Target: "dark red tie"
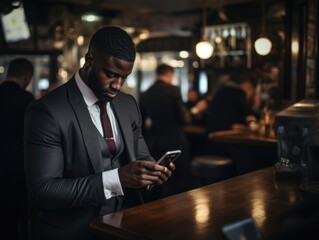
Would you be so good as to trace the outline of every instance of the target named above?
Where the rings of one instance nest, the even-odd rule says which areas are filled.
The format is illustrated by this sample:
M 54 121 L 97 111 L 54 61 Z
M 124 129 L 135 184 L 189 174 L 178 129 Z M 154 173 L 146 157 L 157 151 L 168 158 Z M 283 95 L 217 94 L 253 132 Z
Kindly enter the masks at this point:
M 98 101 L 97 104 L 99 106 L 100 110 L 100 117 L 103 129 L 104 139 L 105 139 L 110 151 L 112 155 L 115 155 L 116 151 L 116 146 L 113 135 L 112 129 L 109 118 L 107 112 L 106 108 L 106 104 Z

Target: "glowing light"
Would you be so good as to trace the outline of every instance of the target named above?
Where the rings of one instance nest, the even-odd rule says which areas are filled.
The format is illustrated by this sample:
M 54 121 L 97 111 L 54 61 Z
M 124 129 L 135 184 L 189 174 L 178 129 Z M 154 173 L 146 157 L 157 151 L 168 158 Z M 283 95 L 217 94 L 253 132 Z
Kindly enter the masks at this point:
M 49 85 L 49 80 L 47 79 L 39 79 L 38 83 L 38 87 L 41 91 L 42 90 L 48 89 Z
M 83 66 L 85 63 L 85 57 L 81 57 L 83 58 L 80 58 L 80 66 Z
M 194 61 L 192 64 L 193 67 L 195 68 L 199 68 L 199 62 L 198 61 Z
M 58 73 L 62 79 L 63 79 L 67 78 L 68 74 L 67 71 L 62 68 L 61 67 L 58 71 Z
M 88 15 L 84 15 L 80 18 L 84 21 L 91 22 L 95 22 L 101 20 L 101 17 L 98 16 L 93 14 L 86 14 Z
M 77 42 L 79 46 L 82 46 L 84 43 L 84 36 L 83 35 L 79 35 L 77 39 Z
M 299 48 L 299 43 L 297 41 L 293 41 L 292 44 L 292 52 L 296 54 L 297 52 L 298 54 Z
M 209 41 L 205 40 L 201 40 L 196 46 L 196 54 L 197 54 L 199 58 L 203 59 L 207 59 L 211 57 L 213 53 L 214 49 L 212 45 Z
M 215 41 L 218 45 L 219 44 L 222 42 L 222 38 L 219 36 L 218 35 L 215 39 Z
M 260 37 L 255 41 L 254 46 L 257 53 L 262 56 L 268 55 L 270 52 L 272 47 L 272 43 L 271 42 L 268 38 L 264 37 Z
M 186 51 L 180 51 L 179 56 L 182 58 L 188 58 L 189 57 L 189 53 Z

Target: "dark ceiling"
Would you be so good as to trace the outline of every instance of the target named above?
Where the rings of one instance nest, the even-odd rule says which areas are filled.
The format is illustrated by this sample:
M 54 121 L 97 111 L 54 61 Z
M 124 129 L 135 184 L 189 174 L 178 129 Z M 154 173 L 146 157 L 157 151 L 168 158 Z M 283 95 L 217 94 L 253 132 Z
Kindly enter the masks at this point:
M 74 17 L 79 16 L 84 13 L 93 12 L 102 16 L 106 24 L 116 24 L 129 27 L 144 28 L 154 33 L 168 33 L 181 36 L 191 34 L 195 28 L 202 24 L 203 10 L 203 6 L 206 6 L 207 20 L 208 24 L 214 24 L 243 21 L 253 19 L 258 19 L 261 14 L 261 0 L 160 0 L 62 0 L 24 0 L 27 16 L 30 23 L 42 23 L 51 24 L 54 20 L 51 18 L 59 19 L 65 11 Z M 278 5 L 284 1 L 265 0 L 267 5 Z M 277 11 L 281 8 L 277 6 Z
M 126 28 L 131 27 L 135 28 L 134 32 L 130 33 L 138 39 L 142 31 L 148 32 L 148 39 L 154 39 L 166 37 L 183 37 L 188 38 L 199 35 L 199 30 L 203 24 L 203 9 L 205 9 L 206 16 L 205 20 L 208 25 L 213 25 L 240 22 L 246 22 L 259 25 L 262 14 L 262 0 L 22 0 L 24 5 L 27 21 L 33 30 L 33 34 L 36 38 L 38 43 L 30 43 L 35 46 L 42 42 L 45 48 L 49 47 L 53 45 L 52 41 L 56 41 L 57 36 L 56 32 L 57 26 L 63 26 L 65 36 L 65 29 L 76 29 L 78 35 L 89 36 L 101 25 L 118 25 Z M 264 0 L 267 18 L 281 18 L 284 13 L 284 0 Z M 81 16 L 87 13 L 94 13 L 99 15 L 103 20 L 98 23 L 89 23 L 81 22 Z M 0 13 L 4 13 L 6 7 L 16 0 L 1 0 L 0 5 Z M 6 48 L 17 49 L 17 46 L 2 44 Z M 22 47 L 26 46 L 21 42 Z

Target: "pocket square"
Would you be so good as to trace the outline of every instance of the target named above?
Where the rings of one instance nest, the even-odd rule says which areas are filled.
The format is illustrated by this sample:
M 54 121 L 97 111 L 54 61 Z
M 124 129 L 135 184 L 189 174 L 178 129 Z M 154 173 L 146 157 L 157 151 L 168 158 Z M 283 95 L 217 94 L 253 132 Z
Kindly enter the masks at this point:
M 137 129 L 137 125 L 135 121 L 131 124 L 131 126 L 133 131 L 135 131 Z

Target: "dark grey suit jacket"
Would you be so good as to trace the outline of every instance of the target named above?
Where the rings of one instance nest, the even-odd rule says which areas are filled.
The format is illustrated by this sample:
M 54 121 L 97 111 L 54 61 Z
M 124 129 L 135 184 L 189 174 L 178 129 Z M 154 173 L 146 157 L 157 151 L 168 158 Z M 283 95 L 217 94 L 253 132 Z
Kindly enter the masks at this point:
M 32 199 L 41 211 L 39 216 L 40 230 L 39 239 L 90 239 L 89 224 L 92 219 L 98 216 L 101 206 L 106 204 L 102 183 L 103 162 L 98 140 L 97 130 L 92 122 L 82 95 L 73 77 L 70 81 L 43 97 L 30 104 L 26 112 L 25 127 L 25 169 L 29 191 Z M 120 92 L 116 98 L 111 102 L 122 136 L 125 148 L 124 153 L 127 163 L 138 159 L 152 159 L 141 132 L 141 116 L 135 99 L 130 95 Z

